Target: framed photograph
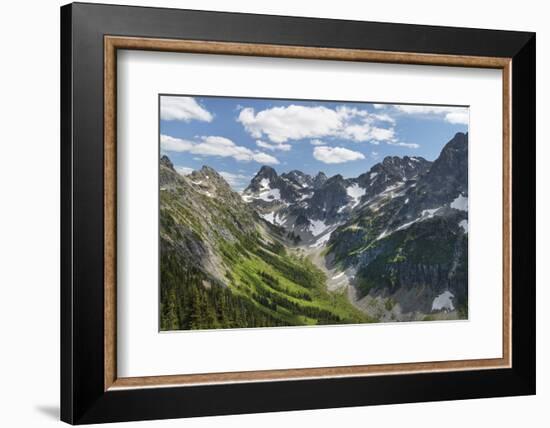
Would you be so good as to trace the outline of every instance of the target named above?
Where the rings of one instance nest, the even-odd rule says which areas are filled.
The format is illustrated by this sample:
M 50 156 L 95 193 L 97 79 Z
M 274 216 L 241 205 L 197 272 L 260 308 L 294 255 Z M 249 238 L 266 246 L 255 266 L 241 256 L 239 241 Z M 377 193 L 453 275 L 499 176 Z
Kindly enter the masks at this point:
M 75 424 L 535 394 L 535 37 L 533 33 L 75 3 L 61 8 L 61 153 L 62 159 L 61 420 Z

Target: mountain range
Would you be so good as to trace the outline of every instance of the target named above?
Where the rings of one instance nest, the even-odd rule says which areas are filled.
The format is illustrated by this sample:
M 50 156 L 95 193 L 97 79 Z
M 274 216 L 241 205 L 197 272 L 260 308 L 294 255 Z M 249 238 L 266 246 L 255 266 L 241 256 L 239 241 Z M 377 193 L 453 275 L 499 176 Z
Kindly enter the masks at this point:
M 443 148 L 438 158 L 432 162 L 420 157 L 387 157 L 357 177 L 327 176 L 321 171 L 315 177 L 296 170 L 279 174 L 270 166 L 262 166 L 242 193 L 235 192 L 215 170 L 206 166 L 185 176 L 178 174 L 168 157 L 162 156 L 160 163 L 161 326 L 163 330 L 373 322 L 467 318 L 468 298 L 467 260 L 468 249 L 468 134 L 458 133 Z

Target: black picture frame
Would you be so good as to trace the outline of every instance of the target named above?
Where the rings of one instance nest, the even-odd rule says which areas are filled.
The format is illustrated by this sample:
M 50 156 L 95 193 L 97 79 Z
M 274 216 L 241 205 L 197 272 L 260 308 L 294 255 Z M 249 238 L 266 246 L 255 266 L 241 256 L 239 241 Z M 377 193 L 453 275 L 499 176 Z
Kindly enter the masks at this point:
M 524 395 L 535 393 L 535 120 L 535 33 L 245 14 L 75 3 L 61 7 L 61 420 L 73 424 L 78 424 L 309 409 Z M 359 49 L 436 54 L 502 57 L 512 58 L 512 368 L 499 369 L 263 382 L 104 391 L 104 241 L 104 162 L 103 139 L 104 35 L 109 35 Z

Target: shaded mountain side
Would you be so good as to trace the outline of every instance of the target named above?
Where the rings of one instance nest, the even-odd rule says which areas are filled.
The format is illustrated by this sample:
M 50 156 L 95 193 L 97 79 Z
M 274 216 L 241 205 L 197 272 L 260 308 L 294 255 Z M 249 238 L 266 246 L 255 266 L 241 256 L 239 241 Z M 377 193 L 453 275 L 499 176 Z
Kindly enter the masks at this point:
M 360 297 L 383 297 L 399 304 L 403 313 L 430 313 L 435 305 L 435 299 L 447 291 L 454 297 L 446 309 L 458 311 L 460 317 L 467 317 L 468 280 L 467 275 L 468 246 L 467 175 L 468 137 L 460 133 L 445 145 L 439 157 L 425 174 L 420 176 L 412 186 L 390 198 L 377 199 L 355 211 L 347 222 L 333 232 L 328 243 L 327 257 L 331 263 L 355 272 L 354 282 Z

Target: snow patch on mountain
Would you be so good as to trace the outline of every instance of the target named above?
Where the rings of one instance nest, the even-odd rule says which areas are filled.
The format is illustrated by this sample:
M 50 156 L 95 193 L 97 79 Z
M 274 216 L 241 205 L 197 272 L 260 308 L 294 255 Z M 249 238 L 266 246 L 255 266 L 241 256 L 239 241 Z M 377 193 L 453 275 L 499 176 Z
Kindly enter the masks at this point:
M 438 207 L 433 209 L 426 209 L 422 211 L 420 217 L 413 220 L 405 223 L 391 231 L 387 229 L 382 232 L 376 239 L 379 240 L 384 238 L 390 235 L 395 232 L 406 229 L 415 223 L 430 219 L 434 217 L 437 212 L 442 208 Z
M 261 217 L 265 220 L 272 224 L 276 225 L 277 224 L 276 219 L 276 214 L 275 212 L 271 212 L 271 213 L 264 214 L 260 214 Z
M 358 205 L 361 198 L 366 192 L 366 190 L 355 183 L 350 186 L 347 187 L 346 190 L 347 195 L 353 199 L 351 207 L 353 207 L 352 208 Z
M 461 226 L 465 233 L 468 233 L 468 222 L 467 220 L 463 220 L 459 222 L 459 226 L 460 228 Z
M 267 178 L 263 178 L 260 182 L 260 188 L 261 190 L 270 189 L 270 180 Z
M 279 189 L 269 189 L 271 190 L 264 191 L 259 194 L 255 199 L 260 199 L 265 201 L 268 202 L 275 200 L 280 200 L 281 197 Z
M 451 201 L 450 207 L 455 209 L 464 211 L 468 211 L 468 197 L 466 197 L 461 194 L 452 202 Z
M 422 219 L 427 219 L 432 218 L 435 214 L 440 208 L 441 207 L 436 207 L 438 208 L 430 209 L 426 209 L 422 211 L 421 215 Z
M 317 236 L 321 235 L 324 231 L 328 229 L 329 227 L 324 221 L 320 220 L 310 220 L 310 224 L 309 229 L 313 236 Z
M 432 303 L 432 311 L 448 310 L 452 311 L 454 308 L 453 300 L 454 296 L 451 292 L 447 290 L 435 298 Z
M 247 203 L 253 202 L 254 198 L 253 196 L 248 194 L 240 193 L 241 198 Z

